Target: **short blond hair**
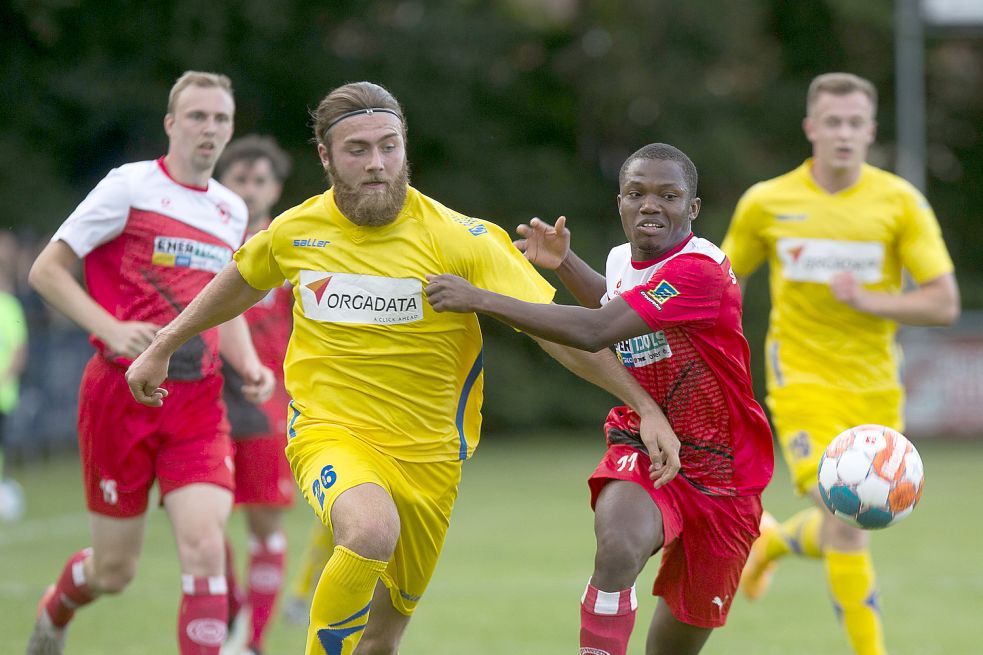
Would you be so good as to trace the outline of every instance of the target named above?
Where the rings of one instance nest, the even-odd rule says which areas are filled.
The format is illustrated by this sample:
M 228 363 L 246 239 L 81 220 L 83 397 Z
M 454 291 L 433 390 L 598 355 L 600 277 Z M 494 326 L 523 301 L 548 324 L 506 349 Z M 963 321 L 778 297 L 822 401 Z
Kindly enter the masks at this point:
M 168 98 L 167 113 L 173 113 L 178 97 L 183 90 L 190 86 L 196 86 L 206 88 L 220 88 L 224 90 L 234 99 L 234 94 L 230 78 L 223 74 L 207 72 L 193 71 L 189 70 L 184 72 L 177 80 L 171 89 Z
M 876 114 L 878 101 L 876 88 L 870 81 L 854 74 L 843 72 L 833 72 L 820 75 L 814 78 L 810 84 L 807 96 L 807 115 L 811 113 L 821 93 L 827 93 L 840 96 L 859 91 L 867 96 L 871 102 L 874 116 Z

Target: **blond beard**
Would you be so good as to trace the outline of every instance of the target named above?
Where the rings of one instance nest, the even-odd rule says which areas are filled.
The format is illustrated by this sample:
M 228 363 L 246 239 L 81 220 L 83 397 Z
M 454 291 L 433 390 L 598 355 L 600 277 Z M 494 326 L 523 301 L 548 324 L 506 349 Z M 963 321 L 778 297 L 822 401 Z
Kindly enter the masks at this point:
M 386 188 L 382 194 L 364 194 L 359 186 L 351 185 L 341 178 L 333 164 L 329 163 L 328 174 L 333 189 L 335 202 L 343 214 L 352 222 L 359 226 L 376 227 L 387 225 L 394 221 L 402 209 L 406 199 L 409 182 L 409 167 L 407 162 L 393 180 L 385 182 Z

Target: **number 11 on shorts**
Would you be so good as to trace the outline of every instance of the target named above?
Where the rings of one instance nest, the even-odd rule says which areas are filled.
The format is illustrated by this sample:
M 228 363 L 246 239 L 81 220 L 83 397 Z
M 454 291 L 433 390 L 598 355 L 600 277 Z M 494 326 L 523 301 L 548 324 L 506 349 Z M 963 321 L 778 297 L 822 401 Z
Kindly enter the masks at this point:
M 622 472 L 627 468 L 628 471 L 634 471 L 636 468 L 638 453 L 636 451 L 630 455 L 625 455 L 619 458 L 617 471 Z

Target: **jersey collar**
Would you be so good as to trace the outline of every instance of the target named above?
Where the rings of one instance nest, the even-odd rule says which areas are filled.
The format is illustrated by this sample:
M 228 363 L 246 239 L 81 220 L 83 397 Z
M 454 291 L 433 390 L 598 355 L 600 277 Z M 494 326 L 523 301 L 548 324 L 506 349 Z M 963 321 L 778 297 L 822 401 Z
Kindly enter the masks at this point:
M 171 181 L 180 186 L 194 191 L 207 192 L 208 188 L 207 183 L 204 187 L 186 184 L 177 180 L 172 176 L 165 163 L 165 156 L 162 156 L 156 160 L 158 165 L 163 172 Z
M 631 263 L 632 267 L 637 270 L 643 270 L 664 261 L 674 255 L 678 253 L 691 241 L 694 235 L 691 231 L 688 236 L 679 244 L 670 250 L 655 259 L 644 261 L 638 261 L 632 260 Z

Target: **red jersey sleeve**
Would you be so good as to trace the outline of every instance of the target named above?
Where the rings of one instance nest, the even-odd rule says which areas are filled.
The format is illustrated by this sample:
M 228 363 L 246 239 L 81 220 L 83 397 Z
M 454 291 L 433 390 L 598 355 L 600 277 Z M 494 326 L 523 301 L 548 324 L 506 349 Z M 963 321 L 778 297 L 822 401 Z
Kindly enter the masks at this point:
M 715 324 L 719 316 L 722 296 L 730 281 L 716 261 L 699 253 L 675 257 L 667 262 L 645 283 L 624 292 L 621 296 L 655 331 L 679 325 L 695 330 L 707 328 Z

